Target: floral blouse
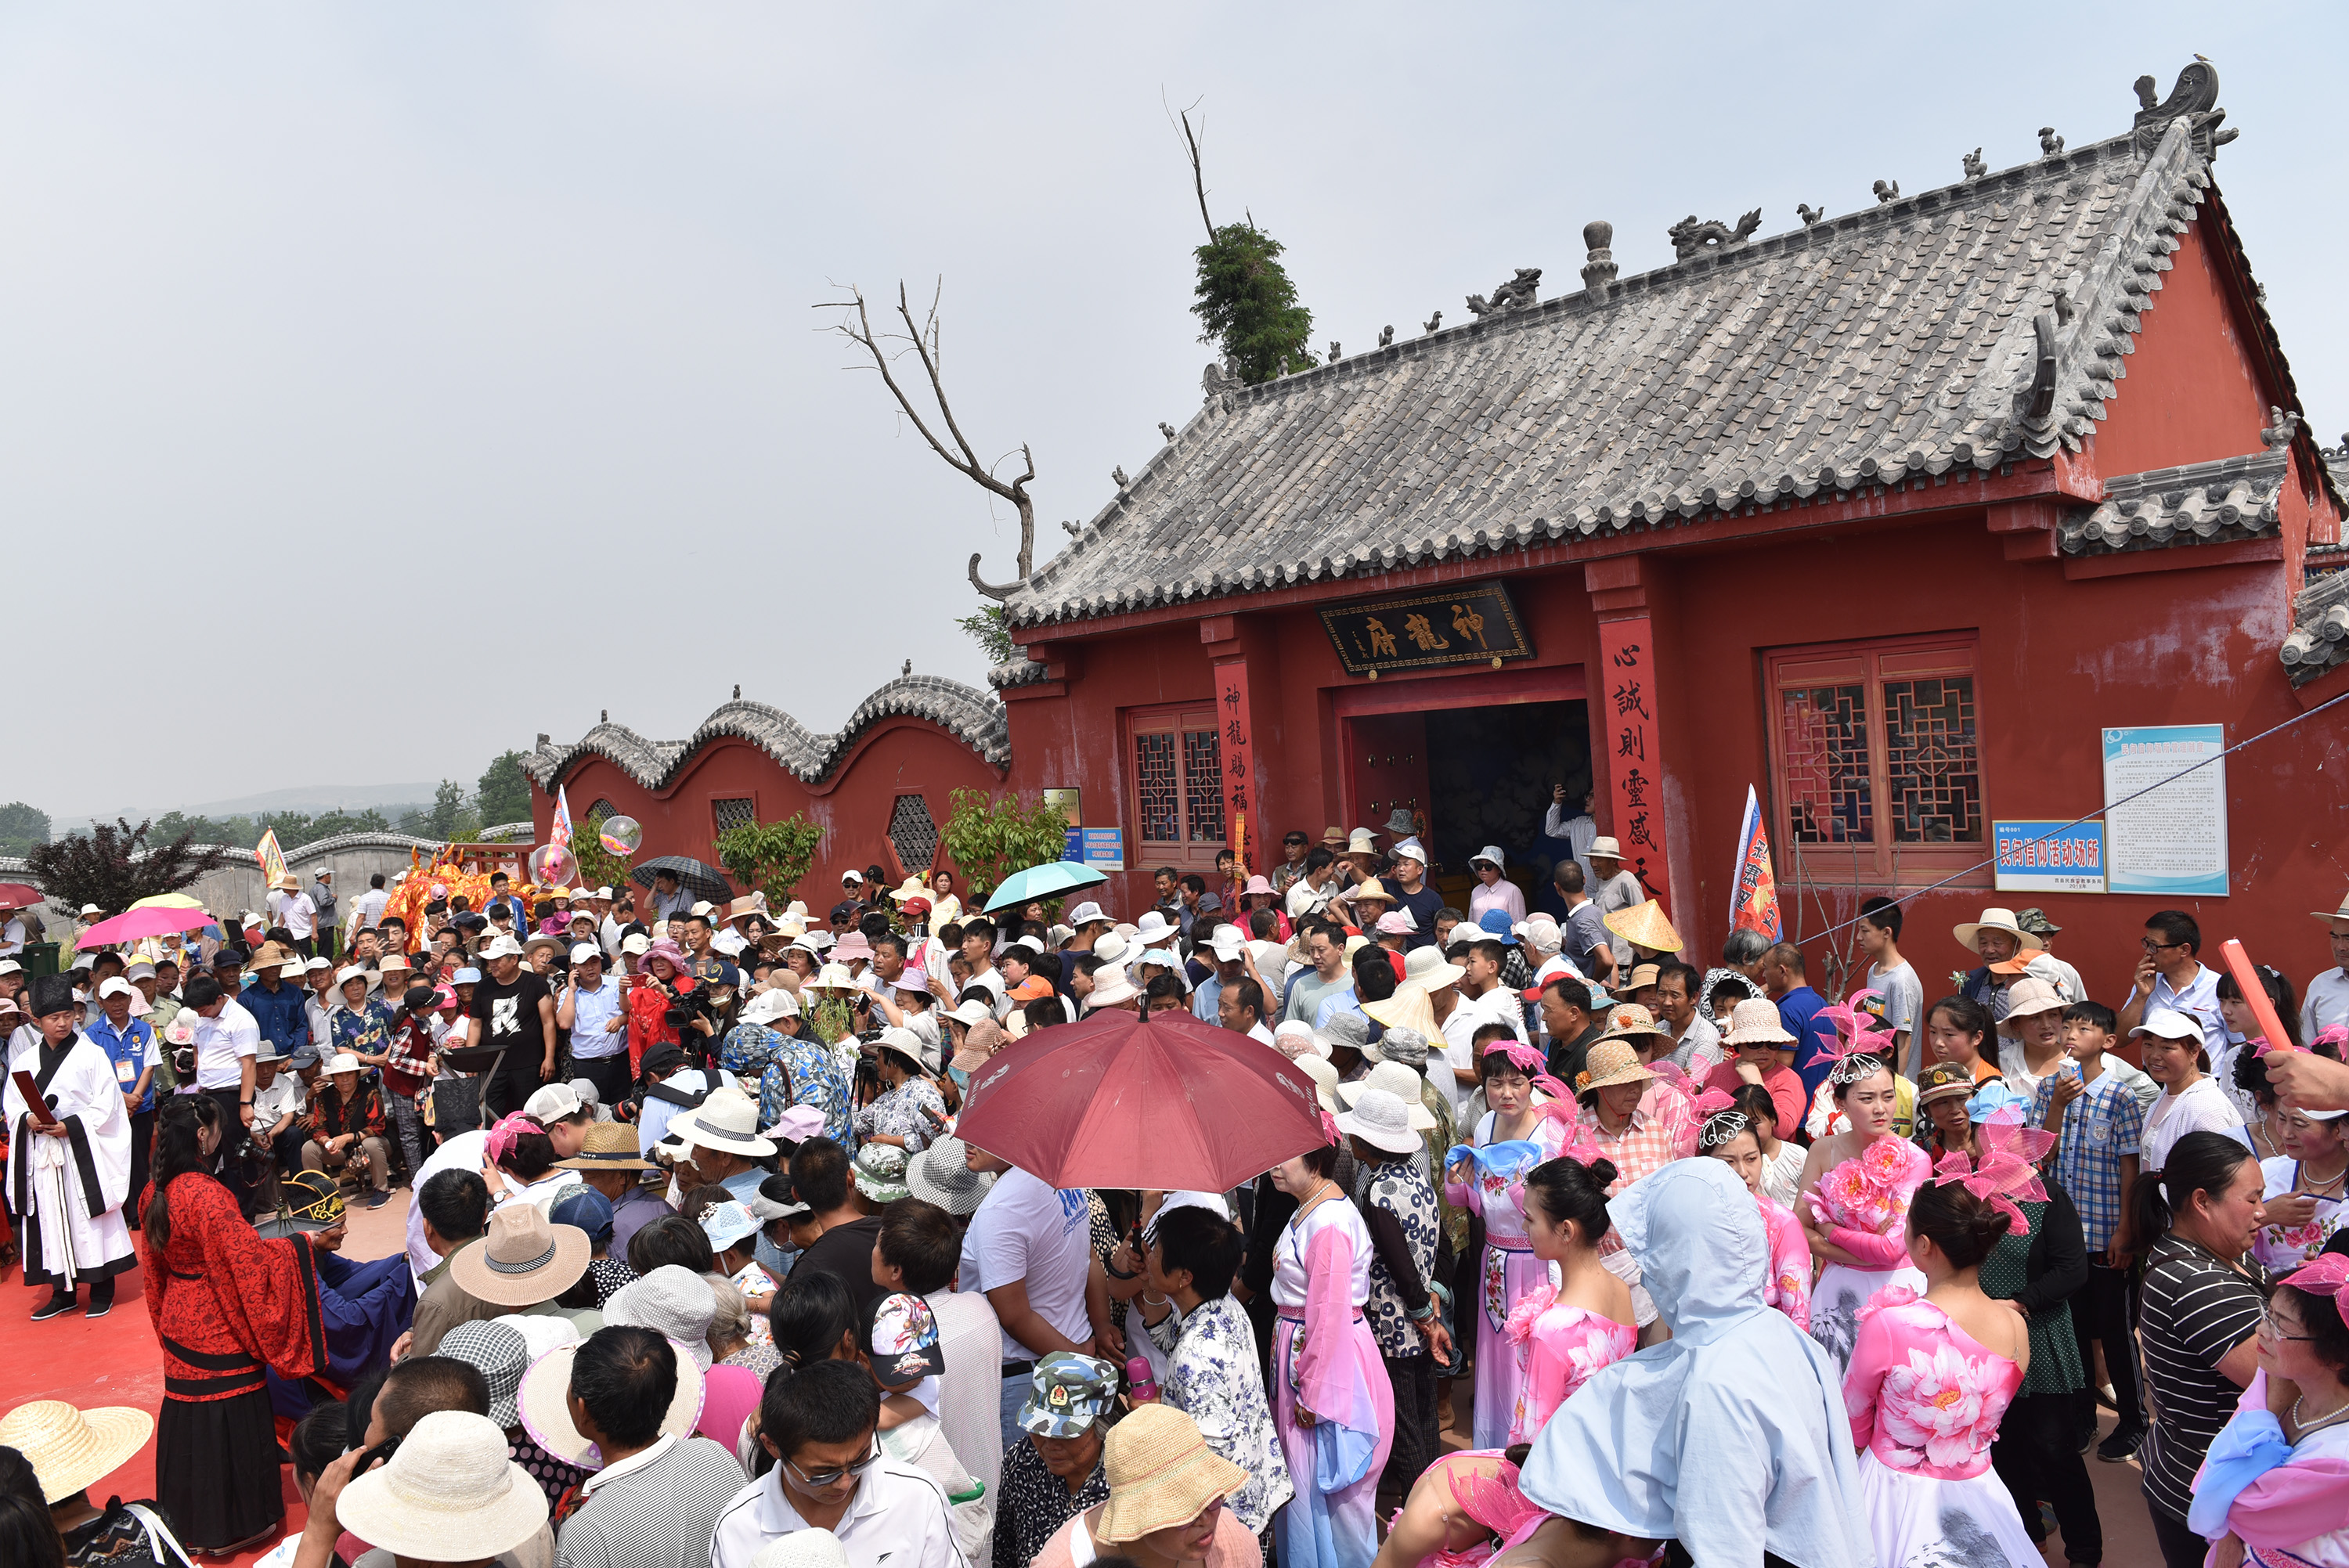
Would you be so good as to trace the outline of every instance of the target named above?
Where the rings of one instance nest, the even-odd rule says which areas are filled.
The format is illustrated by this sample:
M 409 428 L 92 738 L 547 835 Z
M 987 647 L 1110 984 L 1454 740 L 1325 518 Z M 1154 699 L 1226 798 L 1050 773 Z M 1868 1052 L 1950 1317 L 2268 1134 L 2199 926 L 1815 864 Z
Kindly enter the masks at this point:
M 850 1079 L 838 1057 L 819 1040 L 808 1035 L 787 1035 L 755 1024 L 739 1024 L 724 1037 L 719 1065 L 757 1088 L 762 1126 L 772 1126 L 792 1105 L 804 1104 L 823 1112 L 825 1136 L 845 1147 L 851 1142 L 852 1120 Z
M 1966 1480 L 1990 1470 L 1992 1446 L 2003 1415 L 2023 1380 L 2021 1367 L 1974 1341 L 1940 1309 L 1904 1285 L 1880 1290 L 1862 1310 L 1844 1391 L 1855 1441 L 1891 1469 L 1933 1480 Z
M 923 1112 L 926 1109 L 944 1119 L 947 1110 L 936 1087 L 926 1078 L 910 1078 L 854 1112 L 853 1124 L 859 1139 L 868 1140 L 876 1136 L 901 1137 L 908 1157 L 922 1152 L 932 1140 L 943 1135 L 942 1130 Z
M 1358 1165 L 1355 1200 L 1366 1216 L 1374 1210 L 1386 1212 L 1397 1222 L 1422 1283 L 1433 1282 L 1439 1235 L 1438 1206 L 1434 1191 L 1418 1160 L 1409 1156 Z M 1370 1270 L 1371 1295 L 1363 1311 L 1382 1357 L 1400 1357 L 1420 1355 L 1427 1344 L 1411 1319 L 1405 1301 L 1383 1258 L 1374 1251 Z
M 2261 1227 L 2252 1240 L 2253 1257 L 2274 1277 L 2280 1278 L 2322 1253 L 2334 1233 L 2349 1221 L 2349 1199 L 2319 1195 L 2309 1219 L 2296 1227 L 2272 1223 Z M 2266 1200 L 2292 1194 L 2301 1177 L 2300 1163 L 2286 1156 L 2261 1161 Z
M 1913 1143 L 1887 1133 L 1825 1173 L 1813 1190 L 1802 1196 L 1825 1228 L 1826 1238 L 1858 1260 L 1866 1270 L 1895 1269 L 1906 1264 L 1905 1222 L 1910 1200 L 1931 1170 L 1926 1153 Z
M 1253 1328 L 1244 1308 L 1228 1295 L 1205 1303 L 1176 1328 L 1176 1315 L 1170 1314 L 1148 1330 L 1154 1342 L 1172 1358 L 1161 1392 L 1162 1401 L 1193 1417 L 1210 1449 L 1247 1473 L 1248 1480 L 1228 1501 L 1232 1512 L 1250 1532 L 1260 1534 L 1295 1491 L 1267 1400 Z
M 1069 1519 L 1107 1501 L 1109 1496 L 1105 1468 L 1098 1463 L 1083 1486 L 1071 1494 L 1063 1480 L 1050 1472 L 1024 1432 L 1002 1455 L 993 1532 L 992 1568 L 1028 1568 Z

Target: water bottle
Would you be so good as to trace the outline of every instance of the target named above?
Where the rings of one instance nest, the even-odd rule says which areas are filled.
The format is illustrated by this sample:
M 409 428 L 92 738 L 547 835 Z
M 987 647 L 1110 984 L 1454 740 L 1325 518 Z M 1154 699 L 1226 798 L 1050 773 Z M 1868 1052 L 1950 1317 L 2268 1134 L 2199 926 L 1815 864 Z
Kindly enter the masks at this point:
M 1160 1395 L 1149 1361 L 1145 1357 L 1133 1357 L 1125 1364 L 1129 1395 L 1136 1403 L 1155 1402 Z

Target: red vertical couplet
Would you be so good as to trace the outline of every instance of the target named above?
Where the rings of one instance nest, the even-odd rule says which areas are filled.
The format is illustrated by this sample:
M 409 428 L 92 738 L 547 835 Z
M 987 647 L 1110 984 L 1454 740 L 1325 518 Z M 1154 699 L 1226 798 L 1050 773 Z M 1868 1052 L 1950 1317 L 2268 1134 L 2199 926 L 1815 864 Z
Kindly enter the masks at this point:
M 1242 878 L 1262 867 L 1257 847 L 1259 810 L 1256 796 L 1254 762 L 1254 732 L 1249 707 L 1245 657 L 1216 661 L 1213 668 L 1223 777 L 1226 841 L 1243 861 Z
M 1645 614 L 1599 622 L 1601 670 L 1590 696 L 1601 720 L 1593 727 L 1606 738 L 1604 767 L 1608 779 L 1615 834 L 1623 847 L 1625 867 L 1633 872 L 1646 890 L 1671 911 L 1661 785 L 1663 764 L 1659 738 L 1652 623 Z

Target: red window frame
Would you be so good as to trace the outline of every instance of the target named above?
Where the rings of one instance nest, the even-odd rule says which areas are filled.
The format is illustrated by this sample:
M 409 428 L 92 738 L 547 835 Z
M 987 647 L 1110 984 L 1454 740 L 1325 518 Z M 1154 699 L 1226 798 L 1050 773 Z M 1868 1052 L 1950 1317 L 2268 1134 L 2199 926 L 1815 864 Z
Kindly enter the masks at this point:
M 1123 794 L 1123 810 L 1130 810 L 1131 865 L 1143 871 L 1164 865 L 1213 872 L 1217 853 L 1227 846 L 1219 720 L 1211 697 L 1194 702 L 1130 709 L 1123 714 L 1123 759 L 1128 777 Z M 1150 837 L 1148 832 L 1171 821 L 1175 837 Z
M 1765 652 L 1763 671 L 1773 796 L 1773 828 L 1780 874 L 1826 883 L 1856 878 L 1869 887 L 1914 887 L 1968 872 L 1960 886 L 1992 886 L 1992 872 L 1975 867 L 1990 856 L 1989 785 L 1983 757 L 1979 635 L 1969 632 L 1802 646 Z

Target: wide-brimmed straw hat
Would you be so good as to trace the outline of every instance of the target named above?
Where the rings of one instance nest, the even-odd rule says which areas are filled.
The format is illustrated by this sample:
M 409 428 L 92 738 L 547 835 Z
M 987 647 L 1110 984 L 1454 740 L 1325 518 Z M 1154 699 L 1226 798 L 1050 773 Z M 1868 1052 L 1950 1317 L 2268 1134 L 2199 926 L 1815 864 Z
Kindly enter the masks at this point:
M 1639 904 L 1607 914 L 1602 922 L 1609 931 L 1640 948 L 1661 952 L 1679 952 L 1684 944 L 1682 938 L 1666 915 L 1659 901 L 1651 898 Z
M 2008 1004 L 2005 1017 L 2010 1020 L 2053 1010 L 2063 1010 L 2067 1005 L 2056 988 L 2045 981 L 2032 977 L 2015 980 L 2007 989 Z
M 1612 836 L 1597 836 L 1585 852 L 1585 858 L 1593 861 L 1604 859 L 1619 862 L 1623 857 L 1619 841 Z
M 1417 1110 L 1432 1128 L 1434 1119 L 1415 1101 L 1408 1103 L 1391 1091 L 1375 1088 L 1363 1088 L 1356 1097 L 1352 1109 L 1337 1113 L 1334 1119 L 1340 1132 L 1392 1153 L 1413 1153 L 1421 1149 L 1423 1142 L 1420 1131 L 1413 1127 L 1411 1112 Z
M 1626 1003 L 1612 1006 L 1603 1016 L 1605 1029 L 1600 1040 L 1626 1039 L 1638 1036 L 1668 1036 L 1669 1031 L 1656 1020 L 1644 1006 Z
M 562 1461 L 582 1469 L 600 1470 L 605 1462 L 598 1448 L 580 1434 L 570 1417 L 566 1400 L 578 1344 L 561 1346 L 533 1361 L 522 1377 L 517 1401 L 520 1423 L 539 1446 Z M 659 1430 L 681 1439 L 691 1436 L 701 1416 L 706 1385 L 703 1371 L 683 1346 L 672 1342 L 678 1369 L 674 1391 Z
M 2314 918 L 2330 923 L 2335 921 L 2349 921 L 2349 896 L 2344 896 L 2340 908 L 2333 912 L 2329 913 L 2319 911 L 2310 912 Z
M 1795 1037 L 1785 1028 L 1775 1004 L 1763 998 L 1750 998 L 1736 1004 L 1732 1012 L 1730 1030 L 1723 1037 L 1723 1043 L 1733 1047 L 1749 1045 L 1791 1046 L 1797 1043 Z
M 1400 903 L 1400 895 L 1377 878 L 1369 878 L 1340 896 L 1350 902 L 1381 901 L 1392 905 Z
M 1593 1043 L 1588 1053 L 1586 1069 L 1576 1078 L 1578 1091 L 1650 1082 L 1657 1076 L 1640 1061 L 1636 1049 L 1623 1040 L 1602 1040 Z
M 492 1420 L 467 1411 L 440 1410 L 418 1419 L 388 1462 L 349 1481 L 337 1501 L 337 1521 L 360 1539 L 400 1557 L 429 1562 L 473 1561 L 504 1553 L 532 1539 L 547 1523 L 549 1510 L 544 1493 L 528 1471 L 509 1459 L 507 1433 Z
M 0 1420 L 0 1445 L 18 1450 L 34 1468 L 47 1501 L 54 1504 L 84 1491 L 134 1457 L 154 1429 L 154 1418 L 141 1408 L 103 1406 L 84 1410 L 62 1400 L 35 1400 L 17 1406 Z
M 574 1156 L 555 1162 L 555 1168 L 585 1171 L 616 1170 L 654 1170 L 655 1163 L 642 1157 L 638 1129 L 632 1123 L 597 1121 L 585 1129 L 581 1147 Z
M 1388 998 L 1361 1004 L 1363 1013 L 1387 1027 L 1412 1030 L 1431 1042 L 1440 1036 L 1441 1028 L 1434 1016 L 1427 985 L 1408 979 L 1398 985 Z M 1433 952 L 1433 947 L 1417 951 Z
M 860 990 L 854 977 L 843 962 L 831 962 L 823 965 L 814 977 L 803 983 L 802 989 L 821 992 L 848 994 Z
M 2044 942 L 2039 935 L 2023 927 L 2013 911 L 1997 906 L 1983 909 L 1981 920 L 1953 926 L 1953 937 L 1961 944 L 1979 954 L 1979 934 L 1985 930 L 2002 932 L 2015 938 L 2022 948 L 2044 951 Z
M 769 1156 L 778 1152 L 771 1141 L 761 1135 L 758 1100 L 745 1091 L 730 1086 L 712 1090 L 700 1107 L 674 1117 L 668 1124 L 669 1132 L 694 1145 L 754 1157 Z
M 500 1306 L 526 1307 L 553 1299 L 578 1280 L 591 1261 L 591 1246 L 585 1233 L 574 1227 L 554 1225 L 532 1203 L 516 1203 L 492 1213 L 485 1235 L 459 1250 L 450 1259 L 450 1271 L 459 1286 L 481 1301 Z
M 1095 1532 L 1102 1540 L 1121 1543 L 1193 1521 L 1212 1503 L 1233 1493 L 1247 1481 L 1247 1473 L 1209 1448 L 1192 1416 L 1164 1404 L 1151 1403 L 1137 1407 L 1104 1439 L 1102 1463 L 1110 1491 Z

